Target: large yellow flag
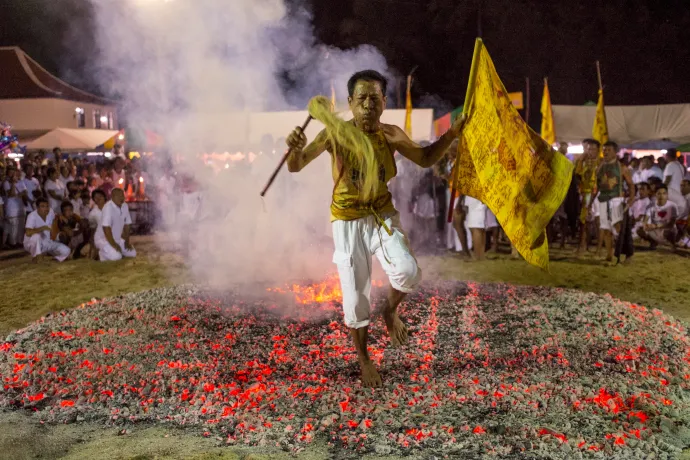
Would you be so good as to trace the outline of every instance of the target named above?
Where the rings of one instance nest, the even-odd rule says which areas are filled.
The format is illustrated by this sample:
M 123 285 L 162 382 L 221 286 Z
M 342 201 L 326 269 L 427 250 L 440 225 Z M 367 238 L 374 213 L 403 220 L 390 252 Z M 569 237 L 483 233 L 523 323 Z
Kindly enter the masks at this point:
M 404 129 L 406 134 L 411 138 L 412 136 L 412 107 L 411 90 L 412 76 L 408 75 L 407 81 L 406 100 L 406 111 Z
M 544 89 L 541 107 L 542 122 L 541 123 L 541 137 L 552 146 L 554 144 L 556 139 L 554 123 L 553 114 L 547 78 L 544 78 Z
M 474 81 L 469 82 L 468 87 L 474 89 L 468 99 L 466 113 L 468 118 L 460 139 L 456 175 L 457 191 L 479 199 L 493 211 L 508 237 L 525 260 L 544 269 L 548 269 L 549 257 L 545 228 L 565 198 L 572 176 L 573 166 L 567 158 L 556 151 L 525 123 L 513 105 L 496 71 L 488 52 L 478 39 L 479 53 L 475 52 L 473 67 Z
M 597 105 L 595 118 L 593 128 L 593 138 L 599 141 L 602 145 L 608 141 L 608 130 L 605 110 L 604 101 L 603 89 L 600 88 L 599 91 L 598 103 Z

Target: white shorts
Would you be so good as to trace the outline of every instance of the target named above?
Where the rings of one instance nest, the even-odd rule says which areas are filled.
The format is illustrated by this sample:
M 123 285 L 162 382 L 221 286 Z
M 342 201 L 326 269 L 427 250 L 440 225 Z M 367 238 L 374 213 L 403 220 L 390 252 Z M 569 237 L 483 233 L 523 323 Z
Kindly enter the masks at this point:
M 624 198 L 621 197 L 617 198 L 613 198 L 606 202 L 598 202 L 599 215 L 600 219 L 600 229 L 611 231 L 616 224 L 622 222 L 625 208 Z
M 468 228 L 485 229 L 487 221 L 487 206 L 480 201 L 472 197 L 466 196 L 465 199 L 465 204 L 467 207 L 467 211 L 466 224 Z
M 488 229 L 499 227 L 495 214 L 490 210 L 487 205 L 486 213 L 484 214 L 486 215 L 485 222 L 485 228 Z
M 376 255 L 389 279 L 391 285 L 394 289 L 406 293 L 412 292 L 421 280 L 422 273 L 410 248 L 407 238 L 400 226 L 398 213 L 384 221 L 394 234 L 390 236 L 384 228 L 379 226 L 374 216 L 370 216 L 350 221 L 337 220 L 332 223 L 335 250 L 332 261 L 337 265 L 343 296 L 344 321 L 347 326 L 354 329 L 368 326 L 370 321 L 371 263 L 372 255 Z

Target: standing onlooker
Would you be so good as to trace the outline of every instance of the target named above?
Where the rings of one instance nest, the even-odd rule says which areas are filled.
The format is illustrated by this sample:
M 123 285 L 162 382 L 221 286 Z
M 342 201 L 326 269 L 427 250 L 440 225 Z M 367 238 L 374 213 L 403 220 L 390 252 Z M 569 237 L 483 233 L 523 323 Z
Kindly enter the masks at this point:
M 67 184 L 75 181 L 75 177 L 71 174 L 71 166 L 70 166 L 66 163 L 65 163 L 61 166 L 60 171 L 60 175 L 59 179 L 61 180 L 63 184 Z
M 3 185 L 5 200 L 4 206 L 5 224 L 5 231 L 3 235 L 3 245 L 8 242 L 10 246 L 14 248 L 21 247 L 26 215 L 26 206 L 25 201 L 28 202 L 28 200 L 23 182 L 19 178 L 19 171 L 13 168 L 7 170 L 6 180 Z
M 661 169 L 655 164 L 653 156 L 647 156 L 642 158 L 641 163 L 642 177 L 641 175 L 642 181 L 649 183 L 652 177 L 656 177 L 663 181 L 663 173 Z
M 111 200 L 103 207 L 101 221 L 94 238 L 95 244 L 99 251 L 99 256 L 101 261 L 114 261 L 122 259 L 122 257 L 136 257 L 136 251 L 129 242 L 130 232 L 130 227 L 132 222 L 129 211 L 128 206 L 125 202 L 125 196 L 123 190 L 117 188 L 112 190 Z
M 596 188 L 596 175 L 599 165 L 599 156 L 600 142 L 594 139 L 586 139 L 582 142 L 584 150 L 582 155 L 576 160 L 575 165 L 574 173 L 578 180 L 579 186 L 581 208 L 580 215 L 580 240 L 577 252 L 577 256 L 581 256 L 583 252 L 587 250 L 588 243 L 589 243 L 587 223 L 592 214 L 592 210 Z
M 668 200 L 668 190 L 666 186 L 662 184 L 657 187 L 656 194 L 656 200 L 648 209 L 645 218 L 643 228 L 638 230 L 638 235 L 643 239 L 649 241 L 652 249 L 656 248 L 657 244 L 667 242 L 675 247 L 676 238 L 676 221 L 678 213 L 676 205 Z
M 24 238 L 24 249 L 31 254 L 33 263 L 35 263 L 39 255 L 46 254 L 52 256 L 60 262 L 64 261 L 70 254 L 70 249 L 65 245 L 50 239 L 50 233 L 55 215 L 48 202 L 45 198 L 41 197 L 36 200 L 36 205 L 37 209 L 28 216 L 26 224 L 26 232 Z
M 681 191 L 686 201 L 686 208 L 688 211 L 684 221 L 678 220 L 677 225 L 678 225 L 680 246 L 686 249 L 690 249 L 690 178 L 682 180 L 681 187 Z
M 40 196 L 41 192 L 41 188 L 39 180 L 33 175 L 35 170 L 33 165 L 27 164 L 25 171 L 25 176 L 23 180 L 23 184 L 26 190 L 27 194 L 27 199 L 26 210 L 27 214 L 33 212 L 35 209 L 35 200 Z
M 619 237 L 621 233 L 621 225 L 628 208 L 632 206 L 635 196 L 635 188 L 629 170 L 617 160 L 618 147 L 615 142 L 606 142 L 603 148 L 604 160 L 597 170 L 598 201 L 600 220 L 600 226 L 607 253 L 605 261 L 609 262 L 613 260 L 613 235 Z M 624 180 L 628 186 L 628 192 L 627 207 L 625 201 Z M 626 260 L 632 257 L 630 250 L 626 255 Z
M 49 168 L 47 172 L 48 181 L 47 179 L 44 185 L 44 189 L 49 199 L 50 207 L 55 214 L 59 214 L 62 201 L 66 198 L 66 187 L 58 177 L 58 171 L 54 168 Z
M 467 227 L 471 230 L 474 259 L 478 260 L 484 260 L 485 256 L 486 236 L 486 214 L 487 206 L 479 200 L 466 195 L 465 197 L 465 204 L 467 208 Z
M 125 159 L 119 157 L 114 160 L 113 170 L 111 174 L 111 183 L 114 188 L 119 188 L 124 190 L 126 185 L 126 172 L 124 168 L 125 166 Z
M 666 155 L 667 163 L 663 173 L 664 177 L 664 183 L 668 188 L 670 190 L 681 191 L 681 184 L 686 172 L 682 164 L 678 161 L 676 149 L 667 149 Z

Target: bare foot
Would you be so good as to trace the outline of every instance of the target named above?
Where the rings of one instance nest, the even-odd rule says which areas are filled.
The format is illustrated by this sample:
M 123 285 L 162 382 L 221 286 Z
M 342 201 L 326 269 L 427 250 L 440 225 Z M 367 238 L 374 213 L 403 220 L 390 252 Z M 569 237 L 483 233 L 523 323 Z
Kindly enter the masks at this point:
M 391 342 L 391 347 L 397 347 L 407 343 L 408 337 L 408 331 L 406 326 L 400 319 L 397 313 L 396 309 L 390 308 L 388 302 L 382 312 Z
M 360 362 L 361 374 L 361 378 L 363 386 L 369 388 L 374 388 L 382 386 L 382 381 L 380 376 L 377 370 L 372 361 L 367 361 L 365 362 Z

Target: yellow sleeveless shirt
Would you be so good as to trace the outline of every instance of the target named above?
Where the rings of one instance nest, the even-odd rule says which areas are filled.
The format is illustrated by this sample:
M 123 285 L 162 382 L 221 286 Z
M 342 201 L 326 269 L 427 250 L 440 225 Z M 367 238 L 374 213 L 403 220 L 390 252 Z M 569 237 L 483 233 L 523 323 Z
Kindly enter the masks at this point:
M 389 145 L 383 131 L 380 129 L 373 133 L 363 133 L 370 139 L 379 171 L 379 191 L 376 197 L 369 202 L 365 203 L 360 200 L 359 194 L 360 172 L 348 164 L 344 164 L 344 157 L 340 155 L 341 149 L 337 147 L 334 154 L 331 148 L 327 149 L 331 155 L 332 174 L 334 182 L 331 209 L 331 221 L 342 220 L 349 221 L 375 214 L 380 221 L 383 216 L 392 214 L 396 212 L 392 202 L 392 196 L 388 189 L 387 184 L 397 173 L 397 168 L 394 158 L 394 152 Z

